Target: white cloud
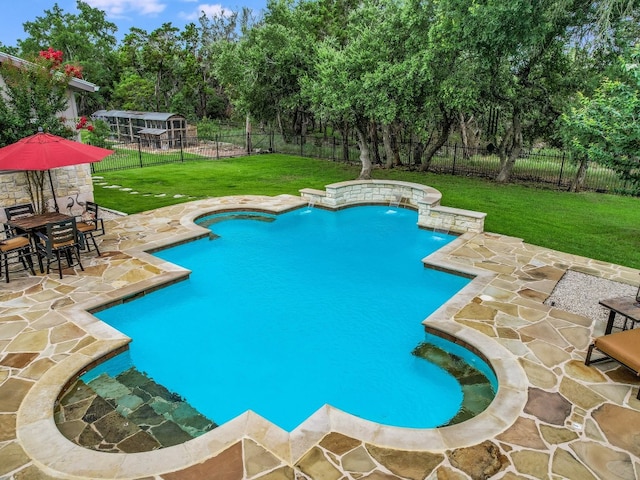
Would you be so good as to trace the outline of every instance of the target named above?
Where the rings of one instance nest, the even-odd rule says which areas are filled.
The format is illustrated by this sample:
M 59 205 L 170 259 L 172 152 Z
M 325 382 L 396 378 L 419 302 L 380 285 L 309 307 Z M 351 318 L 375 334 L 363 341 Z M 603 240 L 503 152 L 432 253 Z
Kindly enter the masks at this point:
M 189 13 L 181 12 L 179 16 L 189 21 L 195 21 L 199 19 L 203 11 L 207 17 L 220 16 L 224 12 L 229 15 L 229 10 L 224 8 L 221 4 L 199 4 L 196 9 Z
M 97 8 L 106 12 L 108 16 L 117 17 L 121 17 L 126 14 L 133 13 L 144 15 L 155 15 L 163 12 L 166 7 L 166 3 L 163 3 L 159 0 L 85 0 L 87 4 L 95 8 Z

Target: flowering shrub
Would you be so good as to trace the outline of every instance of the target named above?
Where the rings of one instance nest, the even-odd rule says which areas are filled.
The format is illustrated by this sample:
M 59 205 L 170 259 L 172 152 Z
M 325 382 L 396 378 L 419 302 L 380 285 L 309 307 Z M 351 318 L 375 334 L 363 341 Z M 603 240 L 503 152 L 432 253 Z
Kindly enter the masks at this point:
M 110 133 L 110 127 L 104 122 L 99 120 L 95 122 L 95 125 L 90 123 L 86 116 L 81 116 L 76 125 L 76 130 L 85 130 L 88 132 L 82 135 L 82 141 L 85 143 L 98 146 L 105 146 L 105 142 Z
M 66 77 L 82 78 L 82 67 L 69 64 L 67 64 L 64 69 Z
M 51 71 L 63 73 L 67 78 L 82 78 L 82 67 L 68 63 L 63 65 L 63 52 L 59 50 L 54 50 L 51 46 L 47 50 L 39 51 L 39 57 L 48 64 Z
M 86 127 L 88 120 L 85 116 L 82 116 L 76 125 L 76 130 L 80 130 Z
M 54 50 L 51 46 L 46 50 L 39 52 L 39 56 L 44 59 L 50 61 L 53 67 L 55 68 L 59 67 L 62 63 L 63 59 L 63 52 L 59 50 Z

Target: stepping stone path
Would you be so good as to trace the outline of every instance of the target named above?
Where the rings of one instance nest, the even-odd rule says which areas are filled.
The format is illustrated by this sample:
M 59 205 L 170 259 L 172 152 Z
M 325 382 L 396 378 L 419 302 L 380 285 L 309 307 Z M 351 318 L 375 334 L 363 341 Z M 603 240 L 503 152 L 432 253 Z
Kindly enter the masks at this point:
M 93 176 L 93 184 L 101 187 L 107 189 L 115 189 L 134 195 L 140 194 L 140 192 L 134 190 L 128 187 L 124 187 L 120 185 L 110 185 L 108 182 L 104 181 L 104 178 L 100 176 Z M 153 194 L 146 193 L 141 195 L 145 197 L 153 196 L 157 198 L 167 197 L 169 195 L 165 193 Z M 171 197 L 176 199 L 180 198 L 195 199 L 196 197 L 179 194 L 175 194 Z
M 171 392 L 134 368 L 132 368 L 114 377 L 105 373 L 86 383 L 80 379 L 64 394 L 56 408 L 55 417 L 58 427 L 65 437 L 77 444 L 98 451 L 130 453 L 153 450 L 182 443 L 205 433 L 216 427 L 215 423 L 203 416 L 176 394 Z

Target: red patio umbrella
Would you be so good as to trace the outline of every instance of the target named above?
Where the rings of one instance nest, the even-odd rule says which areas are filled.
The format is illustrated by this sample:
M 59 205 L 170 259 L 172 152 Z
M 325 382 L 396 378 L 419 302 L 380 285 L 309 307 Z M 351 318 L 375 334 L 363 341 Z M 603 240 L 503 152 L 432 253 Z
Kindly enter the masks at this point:
M 10 145 L 0 148 L 0 170 L 35 171 L 48 171 L 51 188 L 56 212 L 59 211 L 50 170 L 56 168 L 100 161 L 115 151 L 81 143 L 40 131 L 33 135 L 24 138 Z

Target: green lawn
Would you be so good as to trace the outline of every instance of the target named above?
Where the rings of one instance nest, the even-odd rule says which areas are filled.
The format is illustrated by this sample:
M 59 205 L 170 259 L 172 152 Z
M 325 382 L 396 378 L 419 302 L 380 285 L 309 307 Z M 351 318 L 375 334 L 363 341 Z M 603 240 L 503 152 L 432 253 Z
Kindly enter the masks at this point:
M 486 212 L 485 230 L 521 238 L 529 243 L 640 269 L 640 198 L 590 193 L 572 194 L 517 185 L 502 185 L 482 179 L 420 173 L 415 171 L 376 169 L 373 178 L 401 180 L 429 185 L 442 191 L 442 205 Z M 128 213 L 135 213 L 189 200 L 189 198 L 173 198 L 173 195 L 186 195 L 197 198 L 246 194 L 276 195 L 283 193 L 298 195 L 300 189 L 307 187 L 323 189 L 326 184 L 357 178 L 359 167 L 330 161 L 275 154 L 216 160 L 196 161 L 98 174 L 108 183 L 130 188 L 141 193 L 136 195 L 114 189 L 95 187 L 95 199 L 101 205 Z M 164 192 L 167 197 L 153 197 Z

